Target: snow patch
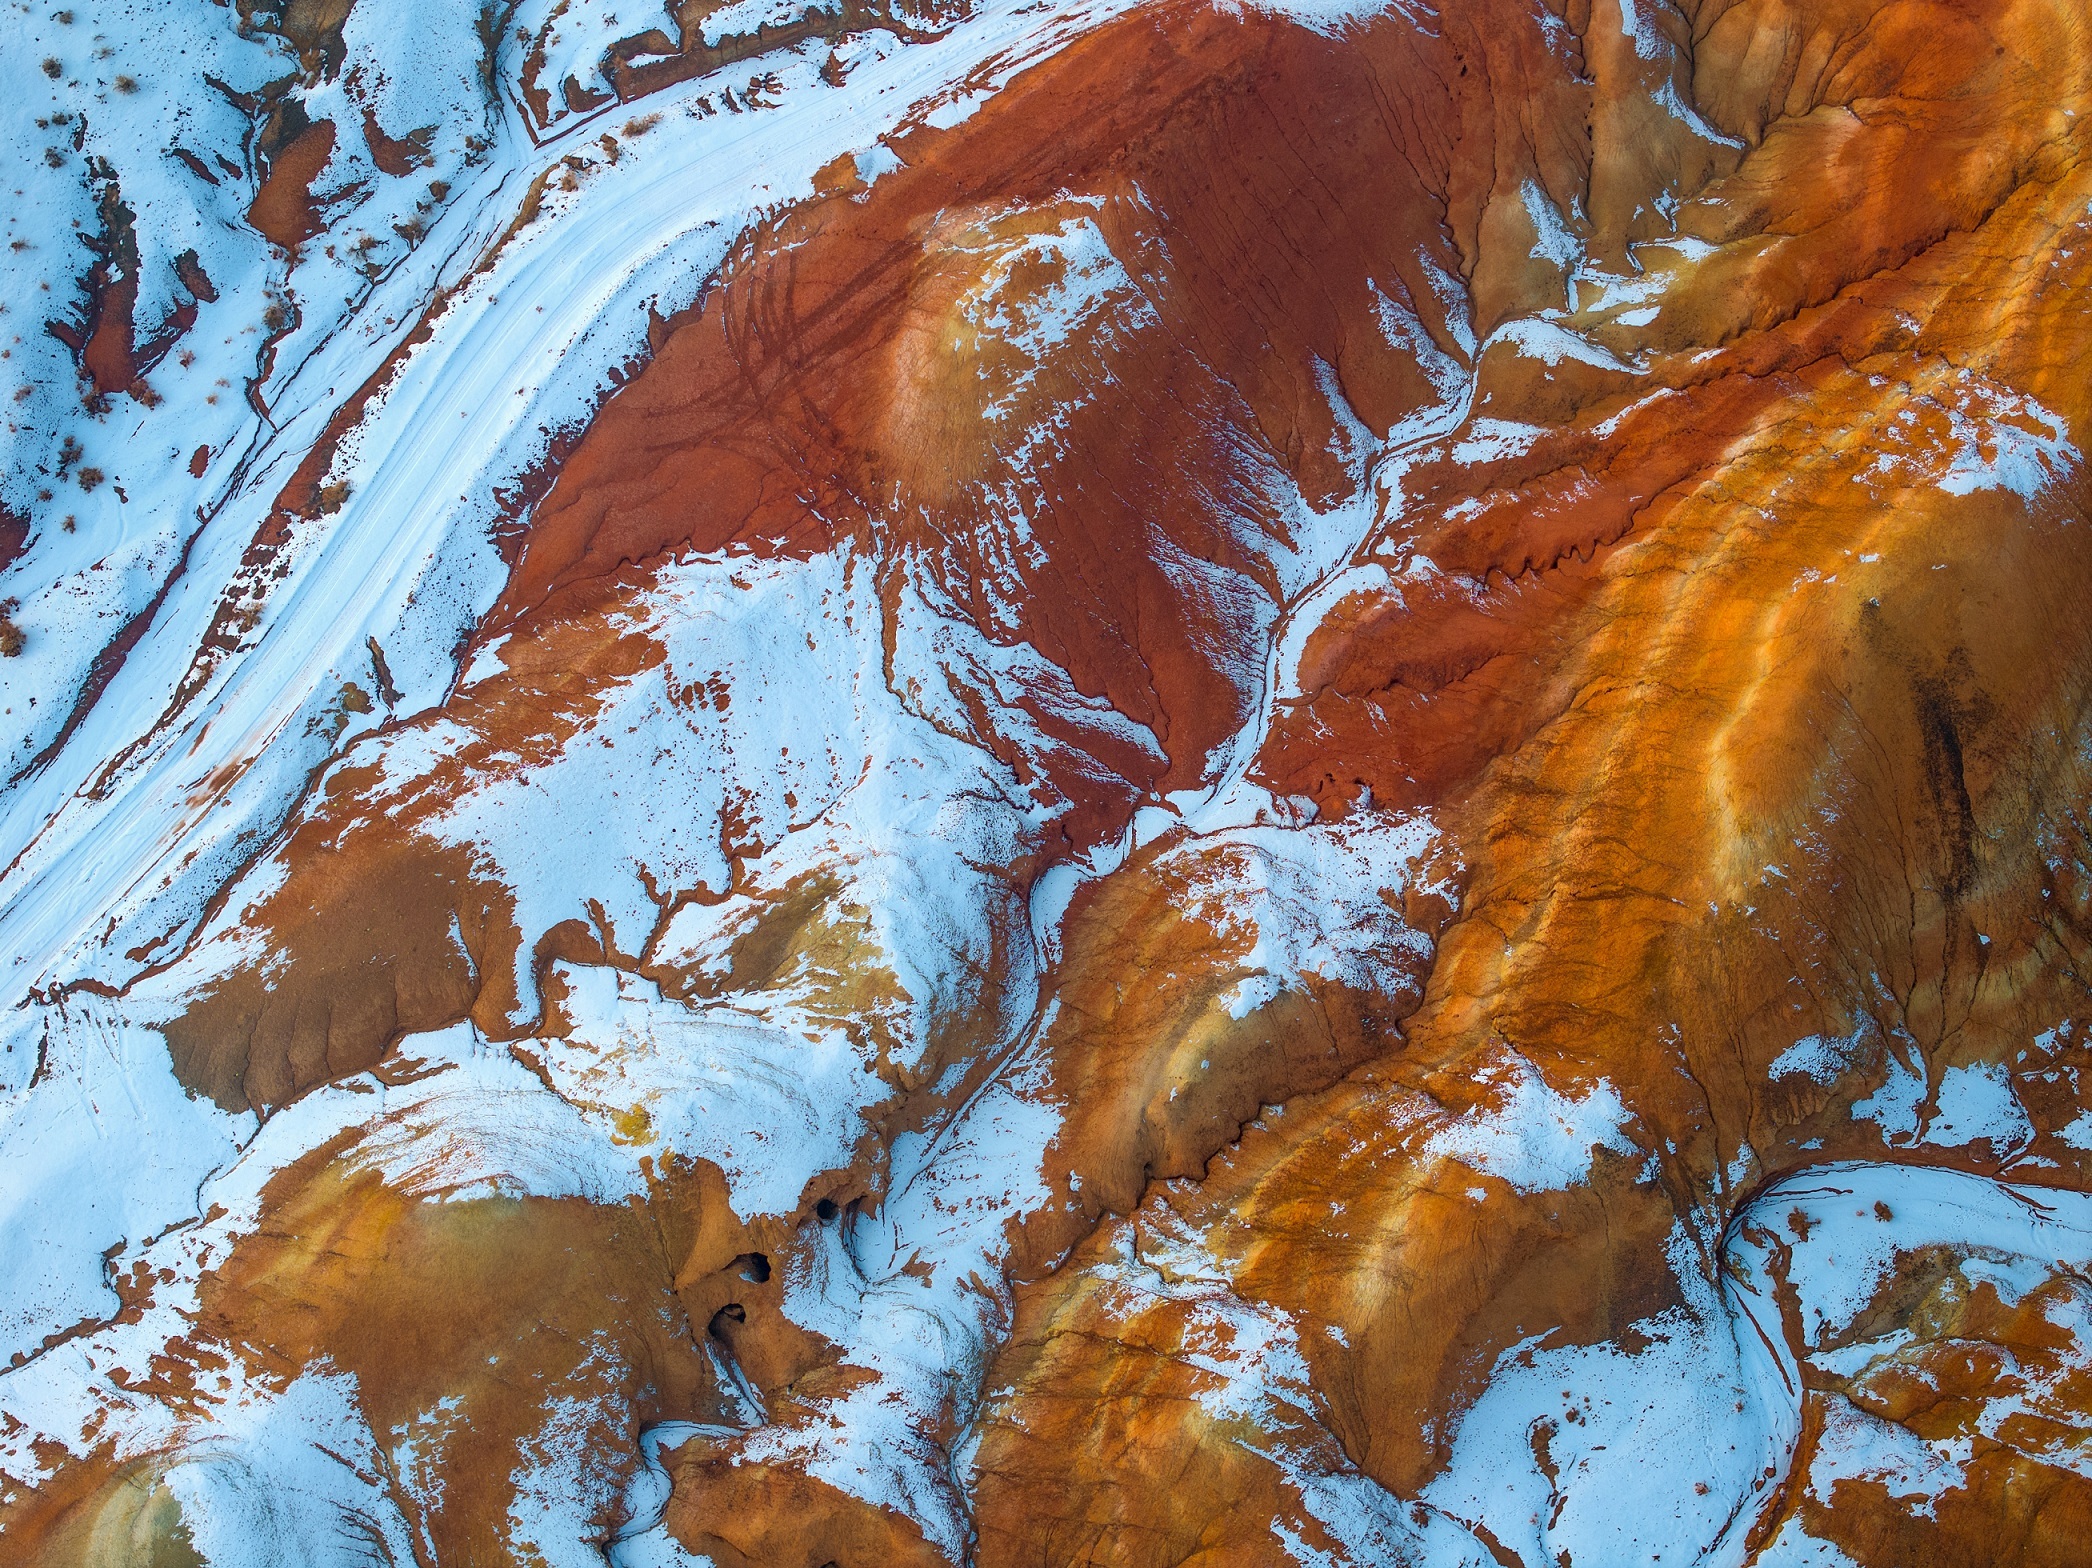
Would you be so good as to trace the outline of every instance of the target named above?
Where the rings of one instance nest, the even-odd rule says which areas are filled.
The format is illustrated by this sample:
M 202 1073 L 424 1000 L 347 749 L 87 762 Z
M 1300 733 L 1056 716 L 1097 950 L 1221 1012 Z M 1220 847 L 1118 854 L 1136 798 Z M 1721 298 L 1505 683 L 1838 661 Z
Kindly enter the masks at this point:
M 1574 268 L 1583 258 L 1583 244 L 1570 227 L 1554 201 L 1536 181 L 1528 178 L 1522 185 L 1520 194 L 1524 210 L 1534 229 L 1535 240 L 1530 252 L 1531 258 L 1546 260 L 1566 270 Z
M 2003 1157 L 2031 1143 L 2035 1133 L 2029 1117 L 2012 1086 L 2009 1070 L 1999 1064 L 1968 1064 L 1947 1070 L 1942 1076 L 1936 1095 L 1937 1111 L 1925 1130 L 1924 1143 L 1952 1147 L 1988 1140 L 1994 1157 Z
M 1616 1089 L 1601 1077 L 1575 1098 L 1556 1090 L 1527 1058 L 1507 1049 L 1476 1080 L 1494 1093 L 1494 1104 L 1432 1134 L 1425 1147 L 1426 1157 L 1455 1160 L 1478 1172 L 1497 1177 L 1518 1192 L 1530 1194 L 1567 1188 L 1587 1179 L 1596 1150 L 1603 1148 L 1625 1156 L 1635 1147 L 1624 1132 L 1629 1115 Z
M 1774 1080 L 1791 1075 L 1804 1075 L 1823 1085 L 1831 1085 L 1852 1068 L 1866 1034 L 1856 1030 L 1852 1035 L 1840 1038 L 1812 1035 L 1801 1038 L 1781 1052 L 1768 1067 L 1768 1076 Z
M 1633 369 L 1602 347 L 1556 323 L 1535 318 L 1527 318 L 1505 323 L 1490 335 L 1489 343 L 1505 342 L 1514 346 L 1522 356 L 1555 368 L 1567 360 L 1603 369 L 1629 373 Z
M 1736 1561 L 1750 1520 L 1749 1500 L 1764 1495 L 1766 1469 L 1780 1463 L 1798 1435 L 1799 1419 L 1774 1367 L 1722 1293 L 1709 1283 L 1682 1228 L 1671 1238 L 1671 1263 L 1686 1304 L 1635 1325 L 1643 1347 L 1633 1353 L 1610 1343 L 1585 1346 L 1528 1341 L 1502 1354 L 1485 1389 L 1458 1423 L 1448 1467 L 1424 1489 L 1424 1500 L 1458 1517 L 1481 1520 L 1526 1562 L 1637 1562 L 1664 1559 Z

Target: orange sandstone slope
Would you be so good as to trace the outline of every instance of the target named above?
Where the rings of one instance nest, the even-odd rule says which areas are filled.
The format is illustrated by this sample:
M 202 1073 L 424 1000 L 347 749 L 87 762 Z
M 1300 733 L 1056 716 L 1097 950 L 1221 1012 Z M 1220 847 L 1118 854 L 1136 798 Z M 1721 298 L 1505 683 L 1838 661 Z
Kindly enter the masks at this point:
M 2081 450 L 2092 437 L 2092 21 L 2062 0 L 1947 0 L 1252 8 L 1169 0 L 1129 10 L 820 172 L 812 195 L 764 216 L 557 461 L 447 693 L 342 746 L 182 938 L 110 982 L 52 990 L 111 1040 L 150 1030 L 202 1125 L 254 1127 L 181 1226 L 110 1250 L 112 1308 L 51 1330 L 0 1382 L 0 1532 L 25 1562 L 826 1563 L 2069 1564 L 2092 1526 L 2092 1098 L 2087 1045 L 2092 548 Z

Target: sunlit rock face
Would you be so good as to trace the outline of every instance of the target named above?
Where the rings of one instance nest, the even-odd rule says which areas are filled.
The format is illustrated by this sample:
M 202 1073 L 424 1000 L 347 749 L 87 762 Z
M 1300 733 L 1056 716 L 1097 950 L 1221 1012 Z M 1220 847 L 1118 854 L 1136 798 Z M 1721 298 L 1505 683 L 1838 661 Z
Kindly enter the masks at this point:
M 1208 0 L 682 5 L 106 2 L 9 21 L 0 500 L 0 1559 L 38 1565 L 1156 1565 L 2069 1565 L 2092 1538 L 2092 385 L 2092 18 L 2065 0 L 1213 4 Z

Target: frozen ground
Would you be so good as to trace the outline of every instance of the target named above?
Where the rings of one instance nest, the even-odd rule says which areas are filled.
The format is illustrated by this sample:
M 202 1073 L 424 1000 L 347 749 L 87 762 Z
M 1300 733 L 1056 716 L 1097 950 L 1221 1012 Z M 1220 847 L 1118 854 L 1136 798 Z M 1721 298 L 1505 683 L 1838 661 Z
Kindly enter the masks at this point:
M 500 669 L 498 648 L 461 671 L 457 649 L 499 591 L 502 497 L 643 351 L 648 318 L 692 303 L 736 236 L 847 153 L 868 176 L 894 165 L 883 139 L 914 115 L 953 124 L 1015 72 L 1132 3 L 992 0 L 910 42 L 888 30 L 780 53 L 711 79 L 533 133 L 515 99 L 522 48 L 504 34 L 489 90 L 472 12 L 357 0 L 339 60 L 306 101 L 337 124 L 326 234 L 288 256 L 244 222 L 258 170 L 246 97 L 297 65 L 275 34 L 239 35 L 201 0 L 109 0 L 66 22 L 19 6 L 0 65 L 16 249 L 2 253 L 6 505 L 31 521 L 29 548 L 6 572 L 26 650 L 1 664 L 0 1220 L 0 1471 L 30 1484 L 97 1439 L 182 1455 L 169 1472 L 211 1563 L 345 1560 L 335 1522 L 354 1513 L 404 1562 L 418 1527 L 367 1479 L 376 1462 L 347 1376 L 316 1369 L 279 1388 L 228 1380 L 188 1412 L 124 1386 L 189 1321 L 199 1281 L 256 1222 L 269 1177 L 342 1134 L 397 1188 L 434 1201 L 500 1192 L 620 1202 L 646 1192 L 645 1162 L 673 1150 L 719 1163 L 740 1213 L 787 1213 L 815 1178 L 849 1163 L 884 1085 L 879 1056 L 919 1068 L 938 1017 L 978 1004 L 997 878 L 1041 813 L 937 696 L 954 666 L 1043 683 L 917 596 L 894 612 L 904 635 L 890 652 L 865 562 L 680 563 L 631 613 L 669 652 L 555 757 L 503 771 L 436 828 L 495 867 L 534 934 L 586 907 L 607 931 L 645 926 L 652 882 L 722 884 L 711 822 L 735 790 L 772 829 L 753 886 L 832 874 L 865 909 L 864 942 L 895 979 L 892 1008 L 845 1028 L 813 978 L 728 1004 L 689 1005 L 608 967 L 561 969 L 569 1031 L 534 1043 L 537 1073 L 462 1025 L 401 1044 L 429 1075 L 405 1086 L 367 1075 L 317 1091 L 264 1122 L 183 1094 L 150 1016 L 182 974 L 123 1003 L 100 994 L 180 949 L 327 767 L 377 753 L 388 791 L 411 794 L 452 739 L 442 724 L 384 732 Z M 1473 420 L 1468 367 L 1435 355 L 1437 402 L 1379 444 L 1350 420 L 1356 502 L 1321 515 L 1283 496 L 1296 530 L 1249 719 L 1204 786 L 1147 806 L 1122 836 L 1048 876 L 1009 917 L 993 1070 L 888 1149 L 884 1203 L 823 1241 L 785 1281 L 787 1309 L 873 1372 L 820 1432 L 745 1432 L 748 1458 L 789 1458 L 845 1490 L 907 1511 L 956 1556 L 965 1550 L 964 1477 L 924 1436 L 949 1408 L 967 1409 L 1011 1303 L 999 1280 L 1008 1222 L 1051 1200 L 1038 1171 L 1054 1134 L 1037 1047 L 1055 1015 L 1039 981 L 1077 890 L 1167 834 L 1242 868 L 1214 917 L 1241 923 L 1248 971 L 1227 999 L 1242 1015 L 1311 977 L 1362 984 L 1375 951 L 1419 945 L 1379 898 L 1432 843 L 1428 820 L 1332 830 L 1251 782 L 1248 770 L 1317 622 L 1345 593 L 1426 578 L 1433 563 L 1399 551 L 1405 471 L 1427 448 L 1480 462 L 1533 439 L 1534 429 Z M 1846 1166 L 1767 1190 L 1723 1238 L 1675 1238 L 1682 1305 L 1642 1325 L 1644 1348 L 1517 1346 L 1464 1419 L 1419 1525 L 1331 1449 L 1295 1467 L 1306 1508 L 1357 1563 L 1402 1546 L 1436 1562 L 1486 1562 L 1473 1523 L 1540 1560 L 1626 1561 L 1681 1542 L 1708 1563 L 1739 1562 L 1752 1501 L 1794 1457 L 1802 1357 L 1857 1354 L 1836 1341 L 1904 1253 L 1944 1247 L 2014 1293 L 2088 1261 L 2087 1201 L 1937 1171 Z M 1514 1052 L 1495 1064 L 1484 1111 L 1434 1134 L 1428 1152 L 1529 1194 L 1576 1185 L 1631 1117 L 1609 1083 L 1564 1096 Z M 1244 1305 L 1186 1236 L 1114 1264 L 1111 1286 L 1201 1302 L 1214 1410 L 1259 1418 L 1313 1403 L 1292 1324 Z M 95 413 L 42 314 L 68 308 L 114 202 L 129 214 L 141 338 L 193 307 L 180 347 Z M 2006 409 L 1970 382 L 1935 410 L 1954 438 L 1944 487 L 2035 487 L 2076 455 L 2039 409 Z M 1041 307 L 980 323 L 1034 356 L 1132 292 L 1093 224 L 1074 219 L 1036 243 L 1067 276 Z M 1883 1475 L 1916 1498 L 1950 1485 L 1963 1456 L 1843 1413 L 1810 1459 L 1809 1486 Z M 549 1562 L 597 1562 L 590 1477 L 548 1461 L 534 1470 L 513 1528 Z M 349 397 L 390 365 L 326 470 L 339 502 L 254 554 L 281 487 Z M 1942 1088 L 1932 1141 L 2014 1144 L 2026 1120 L 1999 1077 L 1971 1067 Z M 551 81 L 593 70 L 609 23 L 601 5 L 523 14 Z M 612 1561 L 629 1568 L 680 1559 L 657 1527 L 667 1429 L 652 1432 Z M 747 905 L 688 906 L 660 939 L 678 963 L 718 971 Z M 1556 321 L 1526 320 L 1469 349 L 1616 366 Z M 684 725 L 665 691 L 698 675 L 732 686 L 731 722 Z M 395 141 L 434 125 L 409 177 L 379 170 L 358 127 L 367 113 Z M 236 954 L 262 865 L 218 913 L 199 954 Z M 1535 187 L 1536 253 L 1580 266 L 1577 238 Z M 111 1280 L 143 1264 L 165 1281 L 148 1312 L 121 1320 Z M 1797 1291 L 1809 1338 L 1791 1345 L 1771 1302 L 1776 1279 Z M 1768 1562 L 1837 1563 L 1791 1523 Z M 1618 302 L 1660 310 L 1661 277 L 1615 282 Z M 97 691 L 94 661 L 126 623 L 138 637 Z M 614 821 L 587 812 L 614 783 L 647 803 Z M 1884 456 L 1884 482 L 1929 451 L 1919 432 Z M 1297 13 L 1327 30 L 1360 13 L 1348 0 Z M 1807 1236 L 1770 1247 L 1791 1210 L 1815 1218 Z M 1669 49 L 1628 10 L 1639 52 Z M 376 703 L 375 642 L 397 696 Z M 181 281 L 192 250 L 212 297 Z

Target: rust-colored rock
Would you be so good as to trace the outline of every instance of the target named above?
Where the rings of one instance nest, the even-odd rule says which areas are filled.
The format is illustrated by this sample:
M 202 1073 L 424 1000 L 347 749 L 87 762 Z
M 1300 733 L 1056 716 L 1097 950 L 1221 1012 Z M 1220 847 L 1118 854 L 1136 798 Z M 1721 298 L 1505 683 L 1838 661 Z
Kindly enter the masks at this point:
M 137 1383 L 153 1442 L 87 1428 L 0 1495 L 0 1527 L 44 1562 L 187 1561 L 223 1374 L 277 1402 L 344 1388 L 369 1530 L 429 1563 L 556 1560 L 551 1540 L 744 1565 L 1800 1562 L 2072 1564 L 2082 1557 L 2092 1346 L 2091 538 L 2082 452 L 2092 437 L 2092 29 L 2060 0 L 1447 6 L 1329 16 L 1166 0 L 1084 26 L 969 104 L 803 169 L 802 195 L 749 228 L 690 312 L 635 321 L 649 355 L 516 489 L 500 584 L 439 697 L 375 637 L 299 721 L 343 747 L 180 938 L 63 995 L 119 1043 L 148 1024 L 200 1115 L 238 1120 L 259 1176 L 197 1222 L 192 1252 L 111 1249 L 115 1318 L 53 1326 Z M 293 465 L 254 562 L 382 517 L 307 504 L 402 365 L 443 330 L 432 316 Z M 288 249 L 316 234 L 309 187 L 334 145 L 321 121 L 278 152 L 251 221 Z M 610 73 L 621 92 L 688 77 L 698 7 Z M 851 91 L 840 53 L 805 90 Z
M 315 208 L 313 186 L 333 154 L 336 132 L 332 121 L 320 120 L 307 125 L 278 150 L 247 214 L 248 221 L 272 243 L 287 250 L 295 248 L 323 227 Z

